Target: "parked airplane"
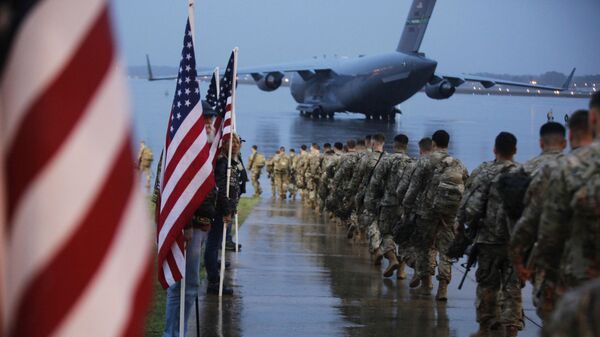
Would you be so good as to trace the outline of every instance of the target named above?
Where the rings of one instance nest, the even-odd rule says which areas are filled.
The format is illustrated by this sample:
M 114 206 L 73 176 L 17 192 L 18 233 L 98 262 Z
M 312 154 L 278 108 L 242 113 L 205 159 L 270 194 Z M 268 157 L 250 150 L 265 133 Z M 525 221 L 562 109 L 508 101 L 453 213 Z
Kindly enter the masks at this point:
M 366 56 L 350 59 L 313 60 L 307 62 L 242 69 L 237 70 L 239 75 L 247 74 L 252 76 L 259 89 L 266 91 L 274 91 L 280 87 L 286 74 L 291 74 L 290 92 L 298 104 L 297 108 L 301 115 L 317 118 L 333 117 L 336 112 L 363 113 L 367 118 L 382 119 L 393 121 L 399 110 L 395 107 L 422 90 L 432 99 L 446 99 L 451 97 L 459 86 L 467 82 L 479 82 L 484 88 L 489 88 L 497 84 L 560 92 L 569 88 L 575 69 L 561 87 L 554 87 L 467 75 L 450 75 L 436 74 L 437 61 L 425 57 L 419 50 L 435 5 L 436 0 L 414 0 L 411 7 L 401 38 L 395 52 L 371 56 Z M 152 76 L 151 67 L 148 59 L 149 81 L 176 78 L 172 77 L 156 78 Z M 199 76 L 209 76 L 209 73 L 199 72 Z

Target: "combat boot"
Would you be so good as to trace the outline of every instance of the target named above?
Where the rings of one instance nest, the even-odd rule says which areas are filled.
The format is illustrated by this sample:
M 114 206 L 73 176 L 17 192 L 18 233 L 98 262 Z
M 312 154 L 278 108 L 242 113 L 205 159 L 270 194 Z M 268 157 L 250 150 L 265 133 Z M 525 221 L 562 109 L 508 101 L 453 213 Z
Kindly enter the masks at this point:
M 374 262 L 373 262 L 375 266 L 379 266 L 382 264 L 382 260 L 384 256 L 380 248 L 376 248 L 378 249 L 373 253 Z
M 416 288 L 420 286 L 421 280 L 418 276 L 418 275 L 415 270 L 415 273 L 414 271 L 413 275 L 409 284 L 410 289 L 411 288 Z
M 438 286 L 438 288 L 436 296 L 436 300 L 439 301 L 447 301 L 447 296 L 448 282 L 445 280 L 440 280 Z
M 416 292 L 423 295 L 430 295 L 433 287 L 432 284 L 432 279 L 431 275 L 426 276 L 420 279 L 420 287 L 416 289 Z
M 384 271 L 383 276 L 386 277 L 391 277 L 393 274 L 395 270 L 399 268 L 400 264 L 396 256 L 395 252 L 390 250 L 390 251 L 386 252 L 385 255 L 389 262 L 387 269 Z
M 516 337 L 519 331 L 517 326 L 511 325 L 509 325 L 505 327 L 505 337 Z
M 406 279 L 407 275 L 405 271 L 405 263 L 402 261 L 400 261 L 399 264 L 399 266 L 397 270 L 397 279 L 403 280 Z

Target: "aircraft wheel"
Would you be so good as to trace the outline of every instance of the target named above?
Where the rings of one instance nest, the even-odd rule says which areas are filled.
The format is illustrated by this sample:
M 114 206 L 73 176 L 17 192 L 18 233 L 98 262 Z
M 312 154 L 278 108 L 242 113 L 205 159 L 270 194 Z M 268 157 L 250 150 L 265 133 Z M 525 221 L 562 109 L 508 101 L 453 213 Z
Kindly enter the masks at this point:
M 333 119 L 334 117 L 334 112 L 329 112 L 327 115 L 329 119 Z
M 365 116 L 367 120 L 371 120 L 372 119 L 372 115 L 367 113 L 366 115 L 365 113 Z
M 304 116 L 305 115 L 305 111 L 301 110 L 299 112 L 300 116 Z
M 326 112 L 322 111 L 321 110 L 320 117 L 323 119 L 327 118 L 328 114 Z

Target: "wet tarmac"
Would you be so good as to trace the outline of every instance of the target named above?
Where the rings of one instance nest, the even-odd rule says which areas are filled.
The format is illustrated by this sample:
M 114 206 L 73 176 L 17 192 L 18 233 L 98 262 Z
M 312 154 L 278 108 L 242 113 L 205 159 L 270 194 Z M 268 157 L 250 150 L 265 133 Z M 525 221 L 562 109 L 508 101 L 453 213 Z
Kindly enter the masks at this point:
M 300 201 L 275 201 L 265 198 L 257 206 L 240 229 L 240 241 L 244 249 L 239 253 L 228 253 L 228 259 L 233 263 L 226 280 L 235 290 L 235 296 L 220 298 L 201 294 L 199 304 L 200 336 L 413 336 L 417 337 L 450 336 L 467 336 L 477 328 L 474 305 L 475 295 L 474 271 L 469 276 L 462 290 L 457 290 L 463 268 L 455 264 L 447 303 L 436 302 L 433 296 L 414 295 L 408 288 L 408 280 L 383 279 L 380 270 L 372 265 L 366 245 L 349 242 L 342 228 L 326 221 L 312 211 L 303 209 Z M 523 291 L 527 317 L 526 327 L 518 336 L 535 336 L 539 334 L 538 320 L 531 306 L 530 290 L 526 287 Z M 196 336 L 196 320 L 190 319 L 189 336 Z

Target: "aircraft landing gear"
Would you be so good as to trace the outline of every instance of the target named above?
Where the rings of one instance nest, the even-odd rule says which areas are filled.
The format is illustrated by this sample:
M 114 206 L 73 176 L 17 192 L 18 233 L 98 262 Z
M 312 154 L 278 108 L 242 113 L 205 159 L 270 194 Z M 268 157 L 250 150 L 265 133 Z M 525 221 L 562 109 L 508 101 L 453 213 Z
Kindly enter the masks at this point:
M 334 117 L 334 112 L 329 112 L 328 111 L 327 116 L 329 119 L 333 119 Z

